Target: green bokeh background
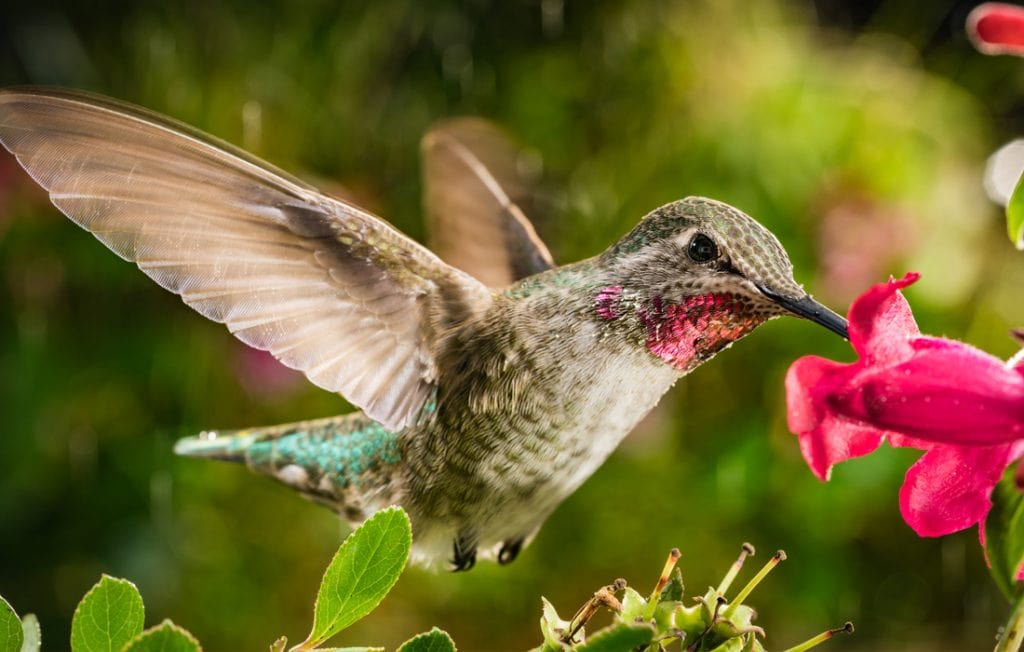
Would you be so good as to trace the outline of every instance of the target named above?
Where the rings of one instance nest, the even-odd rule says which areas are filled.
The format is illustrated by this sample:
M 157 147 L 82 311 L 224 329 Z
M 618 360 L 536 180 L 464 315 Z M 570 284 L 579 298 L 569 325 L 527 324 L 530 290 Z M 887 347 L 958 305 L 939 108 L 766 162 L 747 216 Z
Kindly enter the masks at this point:
M 418 138 L 437 119 L 469 113 L 504 125 L 543 160 L 545 181 L 533 216 L 558 261 L 596 255 L 659 204 L 695 193 L 737 204 L 779 234 L 808 290 L 841 311 L 867 285 L 907 270 L 921 271 L 924 279 L 907 293 L 924 331 L 965 340 L 1004 358 L 1014 352 L 1008 328 L 1024 324 L 1024 255 L 1011 249 L 1000 213 L 980 187 L 985 157 L 1024 129 L 1024 61 L 975 53 L 961 27 L 972 2 L 791 2 L 759 0 L 704 2 L 316 2 L 186 2 L 168 6 L 67 2 L 0 7 L 0 84 L 60 84 L 106 93 L 173 116 L 237 144 L 328 189 L 340 187 L 414 237 L 422 238 Z M 65 649 L 74 604 L 103 572 L 135 580 L 146 600 L 148 625 L 170 616 L 214 650 L 262 649 L 281 634 L 300 641 L 308 631 L 318 579 L 345 532 L 331 513 L 240 467 L 174 458 L 173 440 L 207 428 L 274 424 L 350 410 L 343 400 L 269 366 L 62 217 L 8 156 L 0 156 L 0 591 L 19 611 L 39 614 L 46 649 Z M 509 568 L 483 563 L 467 575 L 409 569 L 379 610 L 338 639 L 343 644 L 395 644 L 435 624 L 449 631 L 463 650 L 521 649 L 538 644 L 541 594 L 569 614 L 598 587 L 620 576 L 642 588 L 653 583 L 669 548 L 677 545 L 692 594 L 718 581 L 744 541 L 790 555 L 752 598 L 772 648 L 781 648 L 849 619 L 857 623 L 857 635 L 833 641 L 829 649 L 899 650 L 988 649 L 1007 607 L 986 574 L 976 529 L 931 541 L 917 538 L 898 516 L 897 491 L 915 452 L 888 450 L 839 466 L 827 485 L 811 477 L 786 426 L 782 381 L 788 364 L 805 353 L 852 360 L 846 344 L 806 322 L 779 319 L 683 380 L 601 469 L 553 515 L 532 546 Z

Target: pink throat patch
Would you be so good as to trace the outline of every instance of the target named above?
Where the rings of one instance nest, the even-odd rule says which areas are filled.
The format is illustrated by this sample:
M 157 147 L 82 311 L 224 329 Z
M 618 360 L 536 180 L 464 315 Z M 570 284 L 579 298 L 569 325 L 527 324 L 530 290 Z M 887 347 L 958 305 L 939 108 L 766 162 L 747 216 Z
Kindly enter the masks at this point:
M 730 293 L 708 293 L 684 298 L 680 303 L 665 302 L 662 297 L 654 297 L 649 309 L 637 311 L 639 316 L 647 331 L 646 346 L 650 352 L 681 371 L 688 371 L 730 343 L 739 339 L 756 327 L 763 319 L 749 312 L 745 304 Z
M 682 371 L 688 371 L 732 342 L 738 340 L 764 321 L 764 316 L 752 313 L 746 304 L 730 293 L 709 293 L 686 297 L 679 303 L 665 301 L 663 297 L 655 297 L 648 306 L 636 308 L 636 312 L 646 331 L 646 348 L 654 355 Z M 606 286 L 595 295 L 595 312 L 598 317 L 612 322 L 627 312 L 622 303 L 623 286 Z

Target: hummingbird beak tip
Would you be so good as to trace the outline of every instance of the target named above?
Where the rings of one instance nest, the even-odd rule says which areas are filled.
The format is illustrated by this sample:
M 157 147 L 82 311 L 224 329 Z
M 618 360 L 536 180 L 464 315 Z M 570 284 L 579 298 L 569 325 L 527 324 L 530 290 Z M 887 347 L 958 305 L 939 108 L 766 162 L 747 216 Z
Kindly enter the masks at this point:
M 815 300 L 809 295 L 796 299 L 784 296 L 764 287 L 759 287 L 762 293 L 776 303 L 794 315 L 807 319 L 820 325 L 848 340 L 849 340 L 848 324 L 846 319 Z

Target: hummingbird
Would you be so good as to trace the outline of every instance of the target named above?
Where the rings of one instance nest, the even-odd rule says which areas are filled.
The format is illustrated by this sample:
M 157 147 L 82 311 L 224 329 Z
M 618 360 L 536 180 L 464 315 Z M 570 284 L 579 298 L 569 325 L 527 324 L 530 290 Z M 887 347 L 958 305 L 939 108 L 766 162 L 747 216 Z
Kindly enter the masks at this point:
M 580 262 L 558 266 L 522 210 L 523 185 L 516 173 L 518 148 L 499 129 L 480 119 L 456 119 L 441 123 L 423 137 L 424 201 L 436 254 L 356 204 L 324 193 L 234 146 L 167 117 L 102 96 L 52 88 L 0 90 L 0 140 L 64 214 L 198 312 L 227 326 L 233 334 L 361 409 L 355 413 L 270 427 L 204 432 L 176 443 L 178 454 L 242 463 L 287 485 L 355 524 L 387 505 L 403 506 L 413 524 L 413 560 L 468 571 L 479 557 L 512 562 L 558 505 L 587 479 L 676 381 L 769 319 L 784 315 L 803 317 L 847 338 L 847 321 L 813 299 L 794 279 L 788 255 L 774 234 L 740 210 L 715 200 L 692 196 L 654 209 L 607 251 Z

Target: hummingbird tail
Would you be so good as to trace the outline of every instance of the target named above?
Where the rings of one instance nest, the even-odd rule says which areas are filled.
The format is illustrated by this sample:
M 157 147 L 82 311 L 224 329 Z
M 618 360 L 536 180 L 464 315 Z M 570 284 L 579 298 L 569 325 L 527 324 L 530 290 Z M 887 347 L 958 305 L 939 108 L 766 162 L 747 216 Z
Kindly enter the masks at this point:
M 255 433 L 249 434 L 245 431 L 203 431 L 199 435 L 181 439 L 174 444 L 174 454 L 183 456 L 213 459 L 236 462 L 245 462 L 245 450 L 260 438 Z
M 173 450 L 180 455 L 244 463 L 256 472 L 270 476 L 311 498 L 330 507 L 353 522 L 360 522 L 379 508 L 395 503 L 399 494 L 395 472 L 401 460 L 399 437 L 360 412 L 341 416 L 269 427 L 227 431 L 208 431 L 178 441 Z

